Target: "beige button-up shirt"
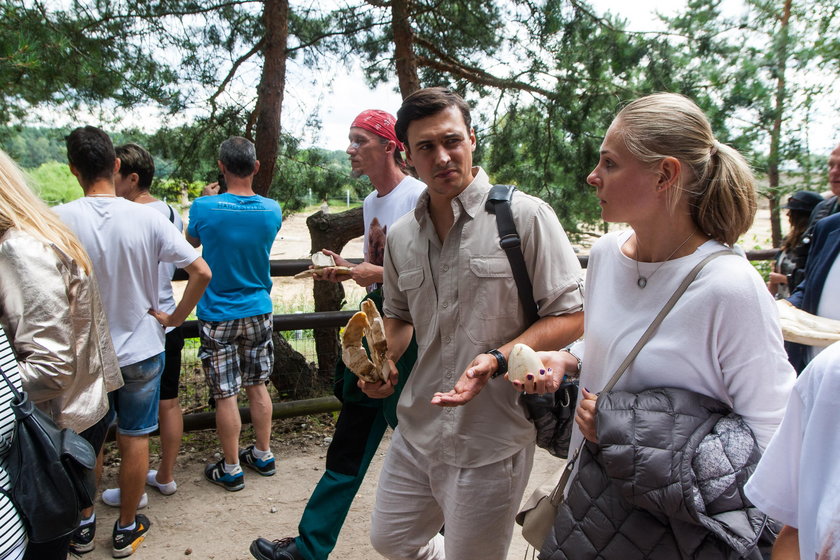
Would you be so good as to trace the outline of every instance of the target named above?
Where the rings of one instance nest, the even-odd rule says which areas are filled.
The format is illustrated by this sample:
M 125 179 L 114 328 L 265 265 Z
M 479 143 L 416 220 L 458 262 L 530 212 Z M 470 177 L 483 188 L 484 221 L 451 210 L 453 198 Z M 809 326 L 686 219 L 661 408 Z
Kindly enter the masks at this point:
M 505 459 L 535 440 L 534 428 L 511 385 L 502 379 L 491 380 L 469 404 L 452 409 L 429 404 L 435 392 L 451 390 L 470 362 L 479 354 L 511 341 L 528 327 L 508 259 L 500 246 L 496 218 L 484 209 L 491 185 L 485 172 L 475 167 L 473 182 L 451 202 L 455 223 L 442 244 L 428 214 L 429 193 L 423 192 L 414 211 L 402 217 L 388 232 L 384 268 L 384 315 L 414 324 L 419 356 L 400 398 L 397 411 L 401 433 L 414 446 L 437 461 L 459 467 L 478 467 Z M 512 200 L 512 209 L 540 316 L 555 316 L 582 310 L 581 267 L 553 209 L 543 201 L 516 190 Z

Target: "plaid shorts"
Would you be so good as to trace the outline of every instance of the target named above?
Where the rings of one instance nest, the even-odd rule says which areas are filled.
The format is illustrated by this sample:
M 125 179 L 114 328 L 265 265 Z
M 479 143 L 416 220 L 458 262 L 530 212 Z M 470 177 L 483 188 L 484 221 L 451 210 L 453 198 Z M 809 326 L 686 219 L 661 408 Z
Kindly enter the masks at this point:
M 218 322 L 199 320 L 201 345 L 198 356 L 202 363 L 205 375 L 214 398 L 226 398 L 238 395 L 240 388 L 264 383 L 268 379 L 273 367 L 272 313 L 232 320 Z

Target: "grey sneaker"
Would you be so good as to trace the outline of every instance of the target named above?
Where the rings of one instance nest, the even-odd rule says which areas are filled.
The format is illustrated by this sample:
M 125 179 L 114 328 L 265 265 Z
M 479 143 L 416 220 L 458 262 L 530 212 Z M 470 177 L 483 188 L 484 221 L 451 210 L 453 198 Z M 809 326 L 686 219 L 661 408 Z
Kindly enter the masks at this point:
M 229 491 L 238 491 L 244 489 L 244 474 L 241 468 L 237 467 L 233 473 L 226 473 L 224 467 L 224 457 L 216 463 L 206 466 L 204 473 L 207 480 L 224 488 Z
M 254 445 L 250 445 L 245 450 L 240 450 L 239 455 L 240 464 L 245 465 L 263 476 L 271 476 L 275 474 L 275 457 L 270 453 L 261 459 L 256 457 L 254 453 Z

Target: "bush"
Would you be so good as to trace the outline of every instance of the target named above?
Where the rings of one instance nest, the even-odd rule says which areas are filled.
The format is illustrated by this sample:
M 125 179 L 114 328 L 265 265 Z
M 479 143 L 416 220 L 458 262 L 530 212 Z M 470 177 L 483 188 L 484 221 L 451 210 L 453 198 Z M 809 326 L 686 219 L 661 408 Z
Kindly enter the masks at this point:
M 41 165 L 35 169 L 28 172 L 31 183 L 36 193 L 49 205 L 55 205 L 65 203 L 82 197 L 84 193 L 76 178 L 71 174 L 68 164 L 52 161 Z

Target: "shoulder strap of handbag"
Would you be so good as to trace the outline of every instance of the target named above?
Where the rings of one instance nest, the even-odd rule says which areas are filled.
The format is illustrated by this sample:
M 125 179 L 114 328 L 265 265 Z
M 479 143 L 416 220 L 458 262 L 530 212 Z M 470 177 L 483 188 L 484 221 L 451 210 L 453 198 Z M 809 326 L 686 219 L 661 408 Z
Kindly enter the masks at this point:
M 707 256 L 690 271 L 679 286 L 654 319 L 605 386 L 603 392 L 611 391 L 645 344 L 651 339 L 655 331 L 689 286 L 707 263 L 718 257 L 733 254 L 738 254 L 730 250 L 721 250 Z M 586 440 L 584 437 L 568 462 L 557 485 L 550 496 L 553 505 L 558 505 L 572 472 L 575 463 Z
M 501 246 L 509 261 L 521 303 L 529 324 L 536 322 L 539 318 L 537 306 L 534 300 L 532 287 L 521 248 L 521 240 L 516 229 L 511 208 L 511 199 L 516 187 L 512 185 L 495 185 L 491 188 L 485 210 L 495 215 Z
M 13 395 L 17 402 L 22 401 L 22 397 L 21 393 L 8 377 L 4 371 L 2 367 L 0 367 L 0 376 L 2 376 L 4 380 L 9 387 Z

